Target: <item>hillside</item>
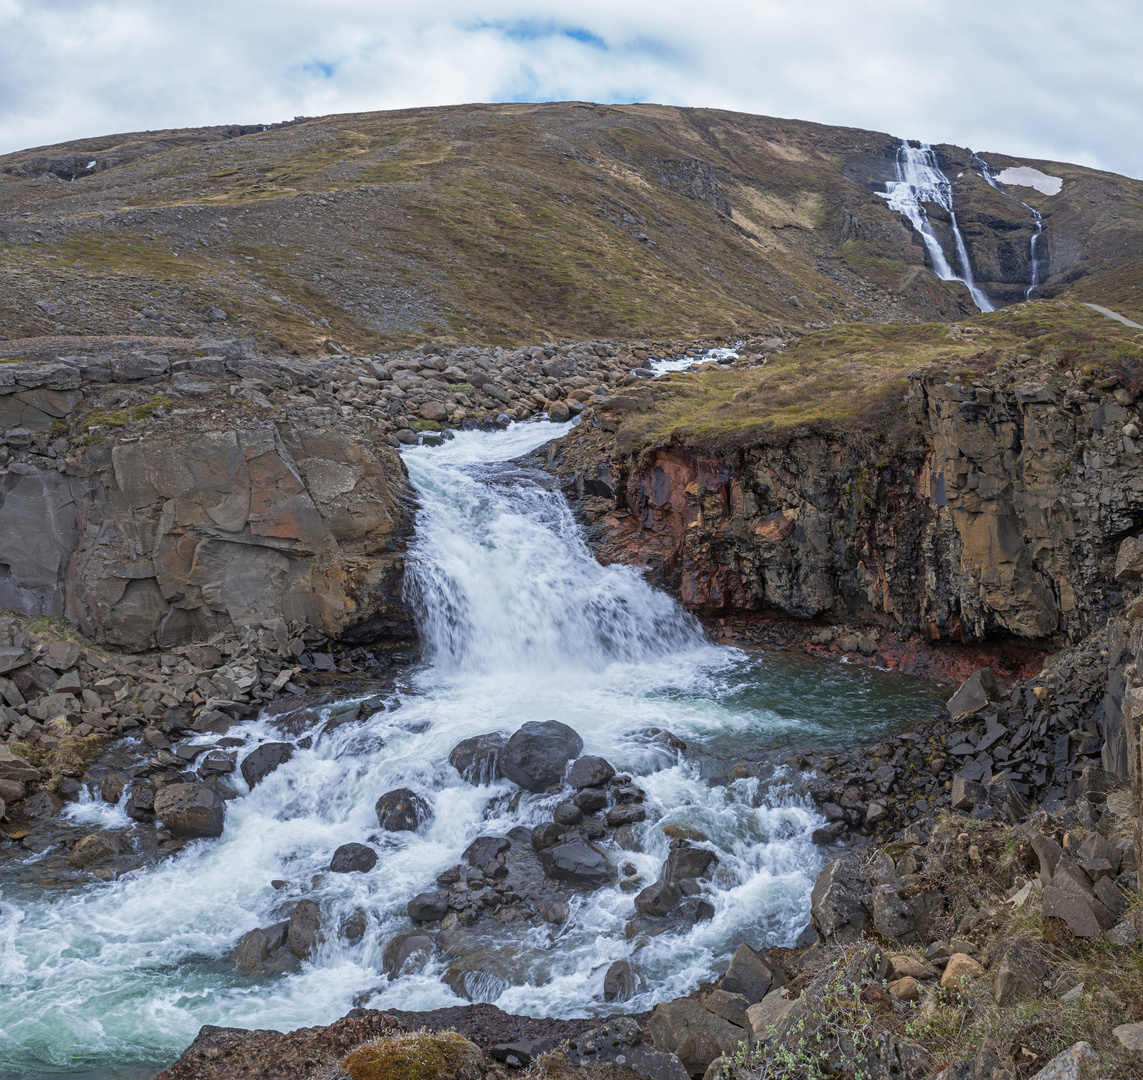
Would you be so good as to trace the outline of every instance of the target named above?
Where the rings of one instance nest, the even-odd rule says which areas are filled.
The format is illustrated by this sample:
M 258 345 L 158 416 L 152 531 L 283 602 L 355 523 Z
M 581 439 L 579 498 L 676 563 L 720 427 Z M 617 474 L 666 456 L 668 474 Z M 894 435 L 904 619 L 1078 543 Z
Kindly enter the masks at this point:
M 150 132 L 85 140 L 0 156 L 0 338 L 14 340 L 51 335 L 193 337 L 221 329 L 273 351 L 372 351 L 418 340 L 513 342 L 560 337 L 644 338 L 667 335 L 725 335 L 856 321 L 950 321 L 976 313 L 965 286 L 933 277 L 916 231 L 877 194 L 891 178 L 899 139 L 886 134 L 702 109 L 557 103 L 460 106 L 301 119 L 283 125 Z M 1077 290 L 1138 318 L 1143 183 L 1095 170 L 939 146 L 936 159 L 954 186 L 956 213 L 978 282 L 998 305 L 1024 298 L 1035 209 L 1044 217 L 1038 260 L 1043 298 Z M 985 182 L 980 161 L 995 171 L 1028 164 L 1063 181 L 1058 195 L 1020 186 L 1001 191 Z M 949 221 L 932 205 L 929 218 L 944 238 Z

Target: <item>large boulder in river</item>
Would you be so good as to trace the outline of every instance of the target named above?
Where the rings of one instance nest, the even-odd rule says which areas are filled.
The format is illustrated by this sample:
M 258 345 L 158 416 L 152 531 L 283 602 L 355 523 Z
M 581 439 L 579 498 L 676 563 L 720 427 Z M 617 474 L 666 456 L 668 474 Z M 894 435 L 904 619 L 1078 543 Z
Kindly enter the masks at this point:
M 290 949 L 298 959 L 306 959 L 314 953 L 320 940 L 322 923 L 320 909 L 314 901 L 303 899 L 298 904 L 291 915 L 288 925 L 287 936 Z
M 161 789 L 154 797 L 154 812 L 162 824 L 173 836 L 182 838 L 219 837 L 223 830 L 225 811 L 223 800 L 212 787 L 204 784 L 171 784 Z
M 290 924 L 288 920 L 267 927 L 251 930 L 240 939 L 232 954 L 231 958 L 239 970 L 252 974 L 267 975 L 280 974 L 297 970 L 299 961 L 289 947 L 287 938 Z
M 602 757 L 588 755 L 579 758 L 573 763 L 567 777 L 568 783 L 571 787 L 578 789 L 597 787 L 601 787 L 609 782 L 616 774 L 614 767 Z
M 417 930 L 400 934 L 391 939 L 386 945 L 382 955 L 382 969 L 391 981 L 404 972 L 407 966 L 426 960 L 433 953 L 434 941 L 430 935 L 422 930 Z
M 540 852 L 539 857 L 545 874 L 551 879 L 577 885 L 597 887 L 614 885 L 618 877 L 616 869 L 601 849 L 587 841 L 574 840 L 569 842 L 557 844 Z
M 497 756 L 508 741 L 508 737 L 499 731 L 468 738 L 457 744 L 449 754 L 449 761 L 465 781 L 475 785 L 490 784 L 498 778 Z
M 371 847 L 358 843 L 348 843 L 338 847 L 331 858 L 330 871 L 336 873 L 367 872 L 373 868 L 377 862 L 378 858 L 376 851 Z
M 244 758 L 241 764 L 241 772 L 248 785 L 252 788 L 281 765 L 293 757 L 294 748 L 290 743 L 274 742 L 260 745 Z
M 430 815 L 429 805 L 424 798 L 410 789 L 402 788 L 386 793 L 378 801 L 375 807 L 380 826 L 389 831 L 415 831 Z
M 557 721 L 527 722 L 514 733 L 498 753 L 498 766 L 501 774 L 527 790 L 540 792 L 560 782 L 569 762 L 579 754 L 583 747 L 582 738 L 570 727 Z

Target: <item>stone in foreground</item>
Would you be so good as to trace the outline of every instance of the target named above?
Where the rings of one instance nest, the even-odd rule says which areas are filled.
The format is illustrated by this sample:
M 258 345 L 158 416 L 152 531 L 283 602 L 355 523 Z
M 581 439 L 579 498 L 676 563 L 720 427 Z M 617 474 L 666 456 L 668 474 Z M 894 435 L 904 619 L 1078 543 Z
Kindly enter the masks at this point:
M 538 793 L 560 782 L 569 762 L 579 754 L 583 747 L 582 738 L 571 728 L 557 721 L 528 722 L 514 733 L 498 754 L 498 764 L 501 774 L 527 790 Z
M 173 836 L 181 838 L 203 838 L 220 836 L 223 830 L 225 809 L 223 801 L 212 787 L 204 784 L 173 784 L 162 788 L 154 797 L 154 811 L 161 823 Z

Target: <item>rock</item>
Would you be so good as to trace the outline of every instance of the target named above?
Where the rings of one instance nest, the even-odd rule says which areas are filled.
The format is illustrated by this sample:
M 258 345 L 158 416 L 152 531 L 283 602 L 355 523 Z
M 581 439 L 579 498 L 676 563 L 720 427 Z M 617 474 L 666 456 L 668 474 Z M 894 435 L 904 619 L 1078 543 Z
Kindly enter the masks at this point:
M 402 788 L 388 792 L 379 799 L 375 808 L 380 826 L 389 831 L 415 831 L 430 815 L 429 806 L 425 799 L 410 789 Z
M 825 938 L 834 938 L 842 941 L 859 938 L 868 918 L 860 899 L 861 887 L 857 870 L 850 859 L 835 859 L 820 872 L 811 894 L 811 923 L 815 931 Z
M 240 970 L 251 974 L 266 975 L 282 974 L 296 970 L 298 966 L 298 959 L 288 946 L 288 932 L 290 924 L 287 920 L 270 926 L 251 930 L 241 938 L 231 955 L 231 959 Z
M 994 992 L 998 1004 L 1002 1006 L 1009 1004 L 1018 995 L 1022 994 L 1037 997 L 1043 993 L 1043 984 L 1050 971 L 1050 966 L 1026 943 L 1015 941 L 1005 951 L 996 972 L 994 983 Z
M 401 1078 L 431 1080 L 479 1080 L 485 1073 L 485 1055 L 475 1044 L 455 1032 L 449 1031 L 432 1033 L 422 1031 L 369 1042 L 356 1046 L 344 1059 L 337 1070 L 326 1070 L 325 1075 L 340 1073 L 355 1080 L 397 1080 Z
M 1042 899 L 1044 916 L 1062 919 L 1077 938 L 1097 938 L 1103 929 L 1095 913 L 1093 901 L 1080 893 L 1068 891 L 1054 886 L 1045 886 Z M 1109 911 L 1109 927 L 1114 924 L 1114 920 Z
M 682 893 L 677 885 L 665 881 L 659 880 L 646 887 L 634 899 L 636 910 L 645 915 L 658 918 L 665 917 L 682 900 Z
M 732 994 L 743 996 L 751 1004 L 762 1001 L 766 996 L 774 981 L 774 973 L 770 967 L 758 953 L 744 943 L 738 947 L 726 972 L 719 983 L 720 988 Z
M 291 759 L 295 750 L 291 744 L 279 742 L 261 744 L 242 760 L 241 772 L 248 785 L 252 788 L 282 764 Z
M 716 989 L 707 995 L 702 1003 L 704 1008 L 734 1025 L 741 1028 L 746 1028 L 746 1010 L 751 1004 L 744 995 L 731 993 L 721 989 Z
M 1136 537 L 1127 537 L 1119 546 L 1115 565 L 1114 576 L 1117 581 L 1137 581 L 1143 573 L 1143 539 Z
M 10 805 L 25 799 L 28 793 L 26 785 L 21 781 L 6 779 L 0 779 L 0 799 Z
M 991 702 L 999 698 L 999 690 L 994 674 L 990 668 L 982 668 L 965 680 L 947 704 L 950 716 L 954 722 L 978 712 Z
M 55 793 L 42 789 L 26 799 L 21 806 L 23 816 L 38 820 L 44 820 L 52 818 L 59 814 L 63 807 L 63 802 Z
M 506 837 L 484 836 L 476 839 L 470 843 L 462 854 L 462 860 L 470 866 L 482 867 L 510 849 L 511 843 Z
M 708 849 L 696 847 L 684 841 L 676 841 L 672 843 L 671 850 L 660 871 L 660 876 L 665 880 L 672 881 L 689 878 L 697 880 L 708 876 L 718 864 L 717 856 Z
M 984 969 L 976 960 L 964 953 L 956 953 L 949 959 L 941 979 L 941 986 L 945 989 L 961 989 L 969 980 L 983 977 Z
M 141 821 L 149 819 L 154 814 L 155 795 L 154 790 L 150 784 L 137 782 L 131 787 L 125 806 L 125 813 L 134 820 Z
M 1096 1055 L 1088 1043 L 1081 1040 L 1054 1058 L 1042 1069 L 1033 1076 L 1030 1080 L 1081 1080 L 1084 1074 L 1082 1067 L 1085 1063 L 1096 1060 Z M 1118 1034 L 1119 1029 L 1114 1029 L 1114 1033 Z M 1128 1025 L 1138 1027 L 1143 1025 Z
M 641 805 L 633 803 L 622 803 L 611 808 L 608 812 L 605 819 L 609 827 L 616 828 L 633 825 L 646 820 L 646 809 Z
M 583 756 L 574 761 L 568 773 L 567 781 L 570 786 L 577 789 L 605 786 L 616 774 L 615 769 L 604 758 L 596 756 Z
M 704 1009 L 701 1004 L 689 998 L 681 998 L 673 1001 L 657 1004 L 647 1022 L 647 1027 L 655 1047 L 661 1051 L 674 1054 L 691 1077 L 701 1077 L 711 1062 L 724 1054 L 731 1055 L 742 1038 L 743 1029 Z
M 584 818 L 584 811 L 570 801 L 558 804 L 553 811 L 553 818 L 557 824 L 566 827 L 573 827 L 581 823 Z
M 408 902 L 407 909 L 410 918 L 417 922 L 433 922 L 442 919 L 448 911 L 448 895 L 439 891 L 429 891 L 418 894 Z
M 531 843 L 534 851 L 540 852 L 552 847 L 563 839 L 568 828 L 555 822 L 543 822 L 531 829 Z
M 100 794 L 103 801 L 113 804 L 117 804 L 128 783 L 127 778 L 123 773 L 113 772 L 104 777 L 100 787 Z
M 358 843 L 348 843 L 338 847 L 333 854 L 329 868 L 331 872 L 339 873 L 360 872 L 368 872 L 376 865 L 378 857 L 376 851 L 369 846 Z
M 795 999 L 787 999 L 777 990 L 772 990 L 762 1001 L 749 1007 L 746 1011 L 746 1027 L 748 1043 L 752 1046 L 761 1041 L 767 1041 L 772 1035 L 776 1035 L 781 1031 L 783 1023 L 798 1003 Z
M 121 839 L 113 833 L 102 833 L 90 834 L 80 839 L 73 848 L 69 857 L 70 864 L 79 869 L 85 869 L 91 865 L 121 854 L 128 849 Z
M 618 877 L 616 869 L 602 850 L 589 842 L 576 840 L 555 845 L 540 852 L 540 860 L 545 874 L 552 879 L 578 885 L 597 887 L 614 885 Z
M 529 791 L 540 792 L 560 782 L 569 762 L 579 754 L 583 746 L 582 738 L 571 728 L 557 721 L 534 721 L 525 724 L 513 734 L 499 752 L 497 760 L 501 774 Z
M 963 775 L 958 773 L 953 778 L 951 794 L 951 805 L 958 810 L 971 810 L 977 806 L 988 804 L 988 790 L 980 783 L 966 779 Z
M 598 789 L 586 788 L 577 792 L 572 801 L 576 807 L 586 814 L 596 812 L 604 808 L 607 804 L 607 796 L 605 792 Z
M 304 960 L 311 956 L 319 943 L 322 924 L 321 913 L 317 903 L 304 898 L 297 905 L 289 919 L 287 936 L 290 949 L 297 958 Z
M 433 939 L 429 934 L 418 930 L 397 935 L 387 943 L 382 955 L 382 968 L 390 980 L 394 979 L 404 972 L 411 961 L 422 962 L 432 954 L 434 947 Z
M 213 788 L 204 784 L 181 783 L 164 786 L 154 797 L 154 812 L 163 825 L 172 835 L 182 838 L 219 837 L 223 831 L 225 812 L 224 802 Z
M 549 420 L 555 423 L 564 423 L 569 419 L 571 414 L 568 405 L 563 401 L 557 400 L 549 403 L 548 408 L 548 416 Z
M 888 938 L 906 943 L 921 942 L 928 928 L 930 909 L 930 898 L 928 894 L 903 886 L 899 882 L 874 887 L 872 891 L 873 922 L 879 931 Z
M 637 989 L 637 982 L 633 967 L 628 960 L 618 960 L 611 964 L 606 973 L 604 983 L 604 1000 L 608 1002 L 617 1001 L 624 1001 L 634 996 Z
M 15 754 L 9 747 L 0 745 L 0 780 L 8 780 L 15 781 L 25 784 L 39 782 L 40 778 L 39 770 L 30 764 L 23 758 Z
M 445 407 L 439 401 L 426 401 L 419 408 L 419 413 L 422 418 L 432 422 L 443 422 L 448 420 L 448 413 Z
M 475 785 L 483 785 L 492 783 L 500 776 L 497 761 L 498 755 L 508 741 L 508 737 L 499 731 L 464 739 L 454 747 L 449 755 L 449 761 L 466 781 Z
M 714 917 L 715 911 L 714 905 L 707 899 L 701 896 L 687 896 L 670 913 L 670 917 L 691 923 L 710 920 Z
M 1143 1023 L 1138 1022 L 1118 1026 L 1112 1030 L 1119 1043 L 1128 1049 L 1138 1051 L 1143 1051 Z
M 368 921 L 367 913 L 362 908 L 358 907 L 349 915 L 342 919 L 339 929 L 340 936 L 351 943 L 359 942 L 366 932 Z
M 911 976 L 905 976 L 888 983 L 886 987 L 890 994 L 902 1001 L 908 1002 L 918 1000 L 921 995 L 921 989 L 919 981 Z

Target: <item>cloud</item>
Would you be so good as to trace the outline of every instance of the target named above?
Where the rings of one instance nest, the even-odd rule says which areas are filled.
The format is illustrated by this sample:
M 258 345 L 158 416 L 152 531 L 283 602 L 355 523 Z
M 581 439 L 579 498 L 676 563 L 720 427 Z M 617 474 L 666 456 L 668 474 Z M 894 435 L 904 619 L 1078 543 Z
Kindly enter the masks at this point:
M 1074 161 L 1143 177 L 1140 104 L 1143 100 L 1143 10 L 1125 0 L 1008 0 L 881 0 L 875 5 L 843 0 L 709 0 L 701 5 L 670 0 L 485 0 L 431 0 L 418 6 L 387 0 L 199 0 L 191 5 L 159 0 L 0 0 L 0 152 L 118 131 L 286 119 L 295 115 L 505 100 L 655 101 L 813 120 L 1034 158 Z

